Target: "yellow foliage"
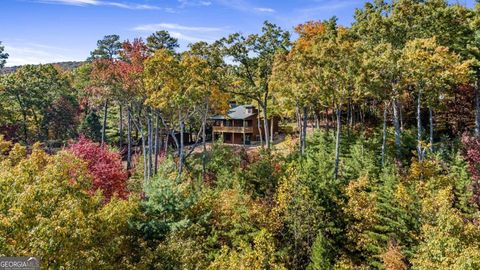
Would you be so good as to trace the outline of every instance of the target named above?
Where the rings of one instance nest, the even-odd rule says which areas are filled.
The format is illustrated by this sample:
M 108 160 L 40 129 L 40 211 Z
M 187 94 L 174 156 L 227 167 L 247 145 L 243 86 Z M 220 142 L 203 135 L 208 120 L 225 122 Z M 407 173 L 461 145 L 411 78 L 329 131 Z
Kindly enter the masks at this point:
M 406 263 L 405 262 L 405 257 L 398 246 L 392 242 L 389 242 L 388 248 L 382 255 L 381 253 L 381 258 L 384 264 L 385 270 L 407 270 L 408 268 Z

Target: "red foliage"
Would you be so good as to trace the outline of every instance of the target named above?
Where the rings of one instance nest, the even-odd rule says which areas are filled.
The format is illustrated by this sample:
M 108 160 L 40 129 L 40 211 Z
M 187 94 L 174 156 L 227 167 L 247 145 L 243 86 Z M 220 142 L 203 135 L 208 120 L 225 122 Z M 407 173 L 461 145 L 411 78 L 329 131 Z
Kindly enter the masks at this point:
M 108 202 L 115 193 L 119 197 L 125 199 L 128 195 L 126 188 L 126 182 L 128 178 L 128 175 L 126 171 L 123 167 L 121 157 L 119 153 L 109 151 L 108 149 L 83 137 L 81 137 L 77 143 L 71 145 L 68 150 L 76 156 L 87 162 L 88 168 L 93 178 L 92 193 L 100 189 Z
M 466 135 L 463 135 L 462 142 L 464 146 L 465 152 L 465 158 L 469 165 L 469 170 L 473 178 L 472 188 L 473 190 L 473 198 L 474 204 L 475 202 L 479 208 L 480 206 L 480 138 L 477 138 Z
M 148 55 L 147 51 L 147 47 L 144 42 L 140 39 L 134 39 L 134 42 L 126 41 L 121 45 L 123 49 L 120 54 L 123 61 L 117 62 L 117 76 L 118 76 L 123 88 L 127 91 L 127 94 L 133 94 L 130 92 L 134 92 L 142 80 L 142 75 L 144 67 L 144 62 Z

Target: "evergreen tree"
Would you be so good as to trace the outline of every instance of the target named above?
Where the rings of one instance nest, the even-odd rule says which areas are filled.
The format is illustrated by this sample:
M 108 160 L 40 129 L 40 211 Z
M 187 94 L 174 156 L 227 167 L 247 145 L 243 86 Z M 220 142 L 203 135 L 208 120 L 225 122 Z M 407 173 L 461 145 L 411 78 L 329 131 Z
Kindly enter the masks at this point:
M 319 232 L 312 247 L 310 258 L 310 264 L 308 265 L 307 270 L 328 270 L 332 269 L 331 247 L 327 240 L 320 231 Z
M 80 124 L 79 129 L 79 133 L 92 140 L 96 142 L 100 142 L 101 138 L 101 134 L 102 126 L 100 122 L 99 118 L 95 111 L 91 111 L 85 118 L 84 121 Z

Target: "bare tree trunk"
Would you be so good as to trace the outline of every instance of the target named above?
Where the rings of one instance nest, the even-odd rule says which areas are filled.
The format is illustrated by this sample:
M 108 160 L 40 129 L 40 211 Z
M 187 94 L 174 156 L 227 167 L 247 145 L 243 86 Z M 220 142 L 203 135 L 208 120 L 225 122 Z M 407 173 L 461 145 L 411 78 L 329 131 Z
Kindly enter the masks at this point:
M 123 146 L 123 108 L 122 104 L 119 104 L 119 149 L 122 150 Z
M 264 143 L 263 145 L 263 139 L 261 126 L 260 117 L 260 102 L 258 102 L 258 106 L 257 121 L 257 125 L 259 133 L 260 143 L 263 148 Z
M 384 167 L 385 163 L 385 152 L 386 146 L 387 128 L 387 114 L 388 104 L 386 101 L 384 105 L 383 120 L 383 132 L 382 141 L 381 158 L 381 162 L 382 168 Z
M 152 158 L 152 123 L 151 118 L 150 109 L 148 109 L 147 116 L 147 139 L 148 143 L 147 160 L 148 158 L 147 165 L 148 177 L 149 179 L 152 174 L 152 163 L 153 165 Z
M 417 115 L 417 149 L 418 157 L 419 161 L 422 161 L 423 157 L 423 152 L 421 143 L 422 141 L 422 135 L 421 116 L 421 97 L 422 91 L 420 87 L 418 90 L 418 92 L 416 113 Z
M 397 164 L 401 164 L 401 131 L 399 119 L 399 114 L 398 105 L 396 97 L 394 97 L 393 100 L 392 104 L 393 112 L 393 120 L 395 132 L 395 140 L 396 160 Z
M 206 127 L 208 114 L 209 110 L 209 105 L 208 100 L 207 98 L 205 102 L 206 108 L 202 123 L 202 143 L 203 147 L 202 160 L 202 176 L 203 180 L 206 180 L 206 163 L 207 155 L 206 157 L 207 152 L 206 141 Z
M 154 173 L 157 174 L 158 172 L 158 160 L 160 143 L 159 128 L 159 119 L 158 112 L 156 112 L 155 115 L 155 136 L 154 155 L 155 153 L 154 162 Z
M 267 148 L 268 149 L 270 148 L 271 142 L 270 144 L 269 126 L 269 122 L 267 116 L 267 107 L 265 103 L 263 107 L 262 107 L 264 119 L 263 118 L 264 126 L 265 136 L 265 140 Z
M 336 136 L 335 155 L 335 164 L 334 173 L 334 177 L 336 180 L 338 176 L 339 166 L 340 156 L 340 152 L 341 126 L 341 104 L 338 104 L 336 108 L 336 119 L 337 125 Z
M 179 113 L 180 131 L 180 138 L 179 157 L 179 169 L 178 167 L 179 178 L 181 178 L 183 172 L 184 160 L 184 122 L 180 111 Z
M 270 127 L 270 143 L 273 144 L 274 140 L 274 118 L 272 115 L 270 122 L 271 120 Z
M 398 105 L 399 115 L 400 119 L 399 117 L 400 125 L 400 130 L 402 131 L 404 130 L 404 126 L 403 111 L 403 106 L 401 102 L 399 100 Z
M 103 146 L 106 140 L 106 131 L 108 107 L 108 100 L 105 100 L 104 105 L 103 121 L 102 128 L 101 141 L 101 145 Z
M 132 118 L 132 121 L 136 127 L 136 129 L 140 134 L 142 142 L 142 147 L 143 161 L 144 181 L 144 187 L 145 187 L 149 179 L 148 175 L 147 166 L 147 152 L 146 148 L 145 135 L 143 131 L 143 125 L 140 120 L 138 123 L 134 120 Z M 141 116 L 139 116 L 138 119 L 139 121 L 141 118 Z
M 128 109 L 128 113 L 127 132 L 127 170 L 129 171 L 131 168 L 131 161 L 132 147 L 131 128 L 132 121 L 131 116 L 131 111 L 129 106 Z
M 299 101 L 296 101 L 295 106 L 295 112 L 296 116 L 298 133 L 299 138 L 298 140 L 299 144 L 299 148 L 301 155 L 302 153 L 302 146 L 303 130 L 301 116 L 299 107 L 298 102 Z

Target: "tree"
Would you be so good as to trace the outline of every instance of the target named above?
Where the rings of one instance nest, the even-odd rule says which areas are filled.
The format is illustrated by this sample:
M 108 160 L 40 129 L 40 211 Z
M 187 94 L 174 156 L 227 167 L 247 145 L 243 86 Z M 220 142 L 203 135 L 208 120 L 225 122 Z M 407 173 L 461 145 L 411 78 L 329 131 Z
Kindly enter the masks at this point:
M 102 126 L 101 126 L 99 118 L 95 111 L 91 111 L 85 118 L 79 127 L 79 133 L 89 139 L 96 142 L 100 142 L 101 140 L 101 132 Z
M 9 54 L 4 52 L 4 47 L 5 46 L 1 45 L 1 40 L 0 42 L 0 69 L 3 68 L 9 56 Z
M 330 252 L 331 246 L 330 248 L 329 244 L 321 233 L 318 233 L 312 248 L 309 266 L 308 264 L 307 270 L 327 270 L 332 269 L 332 260 Z
M 39 144 L 35 144 L 31 154 L 27 157 L 25 148 L 17 144 L 9 153 L 6 160 L 0 163 L 0 190 L 3 195 L 0 204 L 0 254 L 6 256 L 35 254 L 42 258 L 42 267 L 51 268 L 80 268 L 84 267 L 93 268 L 123 267 L 132 260 L 131 254 L 136 251 L 133 247 L 136 240 L 129 226 L 130 220 L 138 214 L 138 200 L 133 198 L 129 200 L 120 200 L 114 199 L 105 205 L 99 193 L 87 194 L 92 182 L 85 163 L 71 154 L 64 151 L 50 157 L 41 150 Z
M 114 82 L 115 78 L 115 59 L 118 58 L 120 50 L 122 47 L 122 43 L 118 40 L 121 38 L 117 35 L 107 35 L 102 39 L 97 41 L 97 48 L 91 52 L 90 60 L 93 60 L 93 66 L 92 75 L 94 79 L 94 83 L 97 87 L 98 93 L 103 101 L 104 106 L 101 143 L 104 144 L 106 140 L 107 117 L 108 109 L 108 101 L 116 87 Z
M 225 54 L 233 60 L 237 65 L 231 67 L 235 80 L 234 88 L 224 89 L 232 94 L 242 96 L 257 102 L 263 111 L 263 122 L 265 139 L 267 147 L 270 147 L 268 115 L 268 105 L 271 89 L 270 82 L 272 75 L 272 71 L 276 53 L 287 50 L 290 45 L 290 34 L 276 25 L 266 21 L 263 26 L 261 35 L 252 34 L 246 37 L 238 33 L 233 34 L 226 38 L 222 39 L 225 49 Z
M 178 161 L 179 176 L 181 176 L 184 168 L 185 161 L 188 156 L 184 150 L 184 142 L 185 124 L 196 112 L 201 105 L 210 94 L 204 94 L 214 87 L 214 82 L 210 80 L 212 74 L 208 67 L 208 62 L 200 57 L 189 52 L 185 52 L 178 57 L 166 49 L 162 49 L 157 51 L 153 56 L 146 61 L 145 66 L 145 73 L 144 80 L 147 90 L 151 94 L 146 102 L 159 110 L 165 115 L 170 115 L 172 120 L 170 123 L 176 122 L 180 136 L 178 148 L 179 163 Z M 172 128 L 168 128 L 172 131 L 172 137 L 176 140 Z M 206 119 L 202 120 L 203 124 Z M 165 125 L 167 121 L 163 121 Z
M 296 32 L 300 35 L 299 39 L 294 42 L 293 47 L 289 53 L 277 53 L 273 69 L 272 87 L 276 90 L 274 94 L 275 98 L 281 102 L 283 107 L 281 111 L 285 112 L 287 108 L 295 111 L 299 136 L 299 150 L 302 155 L 305 153 L 306 145 L 306 136 L 308 115 L 308 111 L 328 107 L 329 97 L 325 88 L 325 82 L 320 74 L 322 69 L 319 59 L 315 58 L 314 47 L 316 40 L 319 36 L 324 36 L 328 30 L 328 22 L 314 21 L 299 25 L 295 28 Z M 286 115 L 287 117 L 292 115 Z
M 216 114 L 225 113 L 228 108 L 228 99 L 229 95 L 222 90 L 228 87 L 227 70 L 222 55 L 220 45 L 218 42 L 210 45 L 204 42 L 198 42 L 190 45 L 190 53 L 197 61 L 190 65 L 191 74 L 192 78 L 196 78 L 196 86 L 199 92 L 199 106 L 202 136 L 203 151 L 202 158 L 202 175 L 204 179 L 206 178 L 207 147 L 206 143 L 207 139 L 207 121 L 211 115 Z
M 51 110 L 54 105 L 61 111 L 57 113 L 62 114 L 74 113 L 75 109 L 74 92 L 69 81 L 62 72 L 52 65 L 39 65 L 37 66 L 27 65 L 22 67 L 15 72 L 7 75 L 3 79 L 3 88 L 0 92 L 1 99 L 11 104 L 16 111 L 13 115 L 15 121 L 20 122 L 22 126 L 23 140 L 26 144 L 32 139 L 41 139 L 45 140 L 49 139 L 48 126 L 42 126 L 42 122 L 45 124 L 49 123 L 51 115 Z M 75 123 L 74 117 L 64 117 L 69 120 L 65 125 L 71 130 Z M 29 133 L 33 131 L 35 135 L 30 138 Z M 59 107 L 61 102 L 64 106 Z
M 476 269 L 480 267 L 480 262 L 479 237 L 480 231 L 477 225 L 462 216 L 457 209 L 452 208 L 452 191 L 447 188 L 439 192 L 434 201 L 436 213 L 432 213 L 435 218 L 433 223 L 427 223 L 422 226 L 422 241 L 418 247 L 416 255 L 412 261 L 414 269 L 422 270 L 427 269 Z
M 120 104 L 124 104 L 127 108 L 128 119 L 127 124 L 127 170 L 131 169 L 132 162 L 131 158 L 132 154 L 132 130 L 134 126 L 139 131 L 142 138 L 143 153 L 144 159 L 144 169 L 147 170 L 147 149 L 145 143 L 145 136 L 143 128 L 143 117 L 145 101 L 147 98 L 147 94 L 144 88 L 143 81 L 144 62 L 147 58 L 147 47 L 141 39 L 135 39 L 133 42 L 127 41 L 123 43 L 123 49 L 121 52 L 121 57 L 122 61 L 116 63 L 118 68 L 117 73 L 121 91 L 119 91 L 117 98 Z M 149 145 L 149 152 L 151 149 L 151 145 Z M 150 134 L 150 130 L 147 130 L 148 134 Z M 150 173 L 144 175 L 148 177 Z M 157 148 L 155 152 L 157 155 Z
M 469 70 L 470 62 L 462 61 L 459 55 L 449 51 L 448 48 L 438 45 L 434 37 L 429 39 L 417 39 L 407 42 L 402 54 L 401 65 L 403 70 L 402 74 L 406 85 L 410 85 L 411 89 L 415 91 L 417 98 L 417 107 L 416 111 L 417 123 L 417 152 L 419 160 L 423 160 L 425 148 L 422 144 L 422 131 L 421 112 L 422 96 L 425 95 L 429 109 L 430 131 L 429 141 L 431 151 L 433 148 L 433 111 L 432 104 L 437 103 L 453 85 L 465 83 L 469 81 Z
M 152 54 L 156 51 L 160 49 L 165 49 L 169 50 L 173 52 L 179 47 L 178 40 L 170 35 L 168 31 L 164 30 L 160 30 L 162 31 L 157 31 L 149 36 L 148 38 L 147 36 L 147 42 L 146 46 L 147 46 L 150 53 Z
M 97 41 L 97 48 L 91 52 L 91 60 L 100 59 L 113 59 L 117 57 L 122 45 L 120 41 L 120 37 L 117 35 L 106 35 L 102 39 Z
M 118 152 L 112 152 L 103 146 L 101 146 L 85 138 L 80 138 L 78 142 L 70 145 L 68 149 L 72 154 L 86 162 L 89 171 L 93 179 L 93 184 L 90 190 L 91 193 L 95 193 L 98 189 L 102 192 L 107 202 L 114 196 L 125 199 L 128 194 L 126 188 L 126 183 L 128 176 L 127 172 L 123 168 L 121 156 Z

